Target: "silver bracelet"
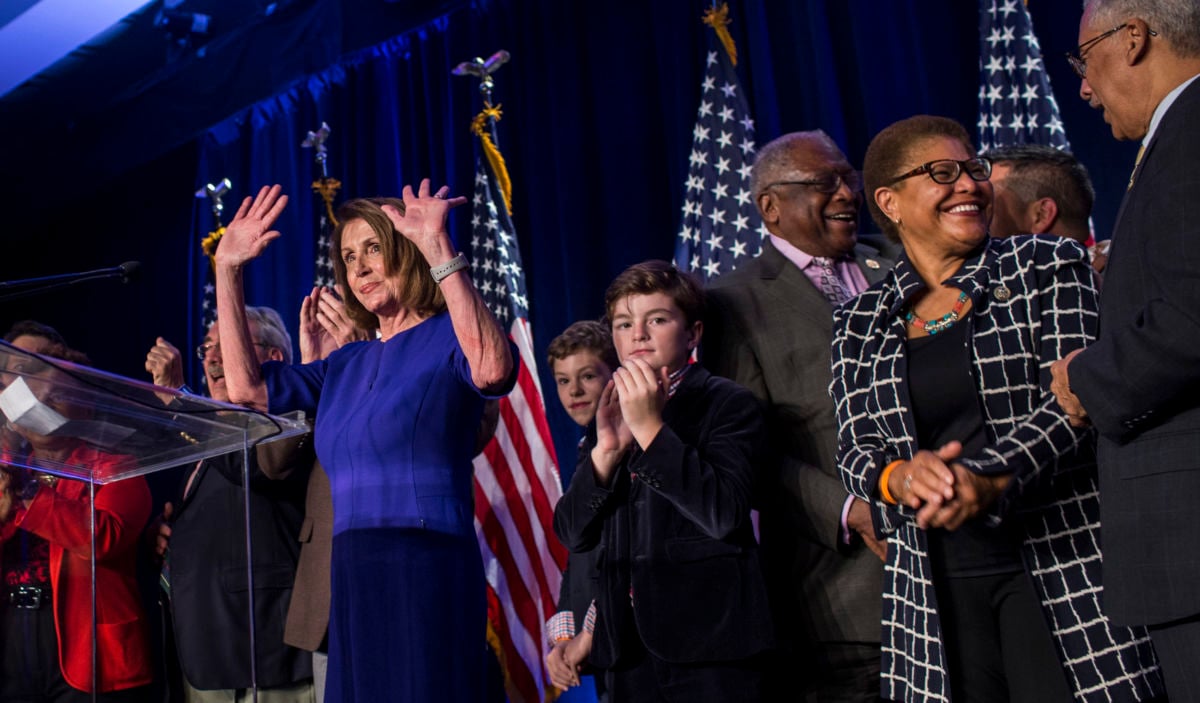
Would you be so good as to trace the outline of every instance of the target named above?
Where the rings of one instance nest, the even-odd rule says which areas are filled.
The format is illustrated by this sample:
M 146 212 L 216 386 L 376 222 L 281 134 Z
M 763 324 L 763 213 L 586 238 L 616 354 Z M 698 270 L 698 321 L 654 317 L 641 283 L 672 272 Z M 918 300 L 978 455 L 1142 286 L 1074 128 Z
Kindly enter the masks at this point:
M 468 263 L 465 257 L 462 253 L 458 253 L 454 258 L 443 264 L 430 269 L 430 272 L 435 282 L 439 284 L 447 277 L 453 273 L 468 267 Z

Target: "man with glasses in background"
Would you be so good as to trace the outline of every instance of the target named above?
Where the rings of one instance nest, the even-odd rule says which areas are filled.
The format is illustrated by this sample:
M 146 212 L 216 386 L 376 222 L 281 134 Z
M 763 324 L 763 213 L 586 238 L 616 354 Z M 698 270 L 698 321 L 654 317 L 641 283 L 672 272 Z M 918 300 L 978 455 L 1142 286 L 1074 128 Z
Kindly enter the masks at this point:
M 757 477 L 763 563 L 781 650 L 768 678 L 769 700 L 872 701 L 879 700 L 881 587 L 883 544 L 876 540 L 868 504 L 848 495 L 837 473 L 835 410 L 829 395 L 833 308 L 862 291 L 892 267 L 892 257 L 857 236 L 863 181 L 831 138 L 822 131 L 788 133 L 761 148 L 751 173 L 751 190 L 768 234 L 761 255 L 711 284 L 702 360 L 708 368 L 749 388 L 765 405 L 770 460 Z M 798 679 L 804 698 L 796 697 Z
M 181 686 L 184 703 L 231 703 L 250 699 L 251 678 L 250 603 L 246 571 L 245 502 L 242 479 L 243 453 L 237 451 L 187 466 L 177 500 L 166 504 L 162 515 L 151 527 L 157 556 L 164 560 L 162 583 L 174 632 L 173 643 L 183 680 L 170 683 Z M 249 473 L 249 519 L 252 532 L 257 700 L 261 703 L 312 703 L 315 697 L 311 653 L 284 644 L 284 630 L 299 554 L 307 483 L 314 461 L 310 434 L 257 446 L 251 451 Z M 292 342 L 277 311 L 266 307 L 245 308 L 258 362 L 292 362 Z M 157 385 L 176 389 L 184 385 L 180 352 L 161 337 L 148 354 L 145 367 Z M 196 352 L 203 363 L 208 392 L 214 400 L 228 402 L 217 323 L 212 325 Z
M 1098 431 L 1105 612 L 1118 625 L 1148 625 L 1171 700 L 1200 700 L 1200 535 L 1195 518 L 1200 486 L 1200 239 L 1200 54 L 1200 4 L 1193 0 L 1092 0 L 1083 10 L 1076 54 L 1067 57 L 1081 80 L 1080 96 L 1100 111 L 1118 140 L 1140 140 L 1141 145 L 1115 225 L 1100 312 L 1100 333 L 1095 343 L 1054 363 L 1052 391 L 1075 424 L 1091 423 Z

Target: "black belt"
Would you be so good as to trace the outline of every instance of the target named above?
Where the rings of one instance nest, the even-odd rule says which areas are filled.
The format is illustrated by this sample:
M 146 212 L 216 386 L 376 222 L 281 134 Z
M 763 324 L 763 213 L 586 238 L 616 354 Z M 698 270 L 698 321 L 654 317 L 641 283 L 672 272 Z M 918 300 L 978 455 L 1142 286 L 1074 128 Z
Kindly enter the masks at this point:
M 51 603 L 51 590 L 49 586 L 40 587 L 36 586 L 22 585 L 10 587 L 8 591 L 8 602 L 11 607 L 22 609 L 39 609 Z

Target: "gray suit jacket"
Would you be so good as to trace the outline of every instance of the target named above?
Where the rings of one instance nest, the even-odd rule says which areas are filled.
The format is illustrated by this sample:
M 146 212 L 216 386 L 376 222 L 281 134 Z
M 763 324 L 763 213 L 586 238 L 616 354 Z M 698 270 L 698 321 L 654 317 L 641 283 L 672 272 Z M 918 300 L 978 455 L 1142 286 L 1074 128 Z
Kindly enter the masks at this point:
M 711 284 L 702 358 L 707 367 L 749 388 L 765 404 L 771 458 L 759 483 L 765 487 L 759 502 L 763 561 L 780 643 L 793 648 L 820 651 L 820 643 L 879 643 L 880 637 L 882 562 L 858 541 L 847 547 L 840 542 L 840 515 L 847 496 L 836 467 L 836 421 L 829 389 L 831 378 L 832 308 L 820 291 L 768 241 L 759 257 Z M 895 262 L 861 240 L 855 256 L 869 284 L 879 280 Z
M 1165 114 L 1140 163 L 1116 220 L 1100 308 L 1100 330 L 1098 339 L 1069 365 L 1070 388 L 1078 395 L 1100 435 L 1098 451 L 1100 481 L 1105 613 L 1119 624 L 1156 624 L 1200 614 L 1200 531 L 1196 530 L 1197 498 L 1200 493 L 1200 286 L 1200 183 L 1195 166 L 1200 158 L 1200 79 L 1187 87 Z

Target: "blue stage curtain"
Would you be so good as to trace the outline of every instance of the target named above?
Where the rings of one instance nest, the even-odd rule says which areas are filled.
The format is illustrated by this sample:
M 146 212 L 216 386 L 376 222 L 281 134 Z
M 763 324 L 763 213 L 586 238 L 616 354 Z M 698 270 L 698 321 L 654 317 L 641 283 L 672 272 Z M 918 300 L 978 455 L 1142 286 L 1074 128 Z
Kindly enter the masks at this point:
M 514 57 L 497 75 L 496 101 L 505 109 L 498 130 L 513 182 L 513 212 L 526 269 L 538 356 L 552 337 L 573 320 L 601 315 L 603 288 L 625 266 L 649 258 L 672 258 L 709 30 L 698 19 L 708 3 L 673 0 L 615 5 L 538 0 L 482 0 L 464 5 L 416 30 L 316 72 L 284 93 L 252 107 L 211 129 L 201 141 L 197 184 L 229 176 L 239 197 L 227 203 L 227 219 L 242 196 L 263 184 L 280 182 L 293 199 L 279 227 L 285 234 L 247 273 L 249 302 L 276 306 L 294 327 L 300 299 L 313 281 L 313 156 L 298 147 L 306 132 L 326 120 L 332 126 L 330 172 L 343 182 L 342 197 L 398 194 L 401 185 L 428 176 L 458 194 L 470 192 L 475 150 L 468 123 L 480 106 L 475 81 L 449 75 L 458 62 L 504 48 Z M 730 29 L 740 51 L 739 69 L 755 115 L 759 144 L 791 130 L 823 128 L 858 165 L 872 135 L 895 120 L 922 112 L 959 118 L 974 134 L 979 73 L 977 4 L 967 0 L 823 1 L 732 3 Z M 1111 152 L 1111 141 L 1099 119 L 1073 96 L 1079 85 L 1055 56 L 1074 45 L 1079 10 L 1074 4 L 1039 3 L 1035 22 L 1076 151 L 1086 157 L 1089 139 Z M 560 458 L 572 458 L 576 430 L 553 396 L 553 385 L 543 362 L 540 370 Z M 452 231 L 459 242 L 469 229 L 469 207 L 452 214 Z M 197 207 L 192 242 L 212 227 L 208 211 Z M 196 253 L 191 268 L 195 290 L 208 263 Z M 196 306 L 191 329 L 200 330 Z

